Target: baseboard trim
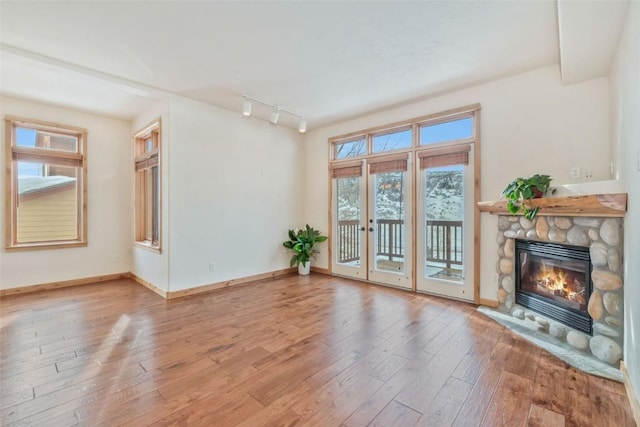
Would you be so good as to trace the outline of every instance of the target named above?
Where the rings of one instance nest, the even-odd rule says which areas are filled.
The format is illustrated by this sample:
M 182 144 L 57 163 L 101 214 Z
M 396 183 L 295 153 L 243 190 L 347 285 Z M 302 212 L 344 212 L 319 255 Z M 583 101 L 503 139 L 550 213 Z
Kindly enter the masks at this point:
M 499 306 L 499 302 L 497 301 L 488 299 L 480 298 L 479 303 L 481 305 L 490 307 L 494 308 L 498 308 Z
M 291 274 L 297 272 L 297 268 L 293 267 L 274 271 L 230 280 L 197 287 L 174 291 L 167 292 L 167 299 L 173 299 L 185 297 L 211 291 L 238 285 L 257 281 Z
M 293 267 L 230 280 L 192 288 L 176 291 L 166 291 L 141 278 L 132 272 L 121 273 L 62 281 L 5 289 L 0 289 L 0 297 L 18 294 L 22 294 L 67 287 L 91 284 L 122 279 L 130 279 L 143 286 L 160 296 L 166 299 L 174 299 L 202 293 L 233 286 L 286 275 L 297 272 L 297 268 Z M 312 271 L 321 274 L 329 274 L 328 270 L 315 267 L 312 267 Z
M 164 290 L 143 279 L 136 275 L 132 272 L 129 272 L 129 275 L 130 279 L 150 290 L 160 296 L 166 299 L 168 299 L 167 295 L 167 291 Z
M 637 426 L 640 426 L 640 401 L 633 387 L 627 370 L 624 361 L 621 361 L 620 365 L 620 369 L 622 373 L 625 387 L 627 394 L 628 399 L 631 407 L 633 416 L 635 420 Z
M 331 273 L 329 270 L 329 269 L 317 267 L 311 266 L 311 271 L 317 273 L 321 274 L 330 275 Z
M 130 273 L 117 273 L 115 274 L 103 275 L 84 278 L 53 282 L 41 284 L 5 289 L 0 290 L 0 297 L 12 295 L 36 292 L 45 290 L 49 290 L 82 285 L 99 283 L 100 282 L 130 278 Z

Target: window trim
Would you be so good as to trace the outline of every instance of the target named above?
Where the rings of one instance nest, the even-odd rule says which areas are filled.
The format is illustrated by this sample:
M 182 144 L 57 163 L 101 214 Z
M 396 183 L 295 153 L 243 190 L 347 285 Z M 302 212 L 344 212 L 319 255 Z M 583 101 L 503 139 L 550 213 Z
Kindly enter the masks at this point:
M 134 176 L 133 183 L 134 206 L 133 225 L 133 242 L 135 246 L 157 253 L 162 253 L 162 147 L 161 118 L 157 118 L 136 132 L 133 137 L 133 172 Z M 156 243 L 146 237 L 148 222 L 148 213 L 146 210 L 146 190 L 139 181 L 139 174 L 153 168 L 156 165 L 158 169 L 158 198 L 157 202 L 158 208 L 157 220 L 158 231 L 158 235 Z M 146 149 L 146 142 L 151 137 L 153 140 L 151 151 Z M 140 166 L 145 161 L 146 165 Z M 158 159 L 154 163 L 153 159 Z M 145 235 L 144 239 L 140 236 Z
M 4 117 L 5 123 L 5 163 L 6 167 L 5 186 L 6 199 L 5 204 L 5 250 L 10 251 L 33 250 L 78 247 L 86 247 L 88 242 L 87 198 L 88 190 L 87 139 L 88 132 L 85 128 L 8 115 Z M 33 242 L 17 242 L 17 178 L 14 154 L 29 157 L 39 157 L 50 158 L 77 164 L 81 168 L 81 172 L 77 178 L 77 239 Z M 49 150 L 45 151 L 41 149 L 17 146 L 16 131 L 18 127 L 76 137 L 78 141 L 76 152 L 66 152 L 58 150 Z

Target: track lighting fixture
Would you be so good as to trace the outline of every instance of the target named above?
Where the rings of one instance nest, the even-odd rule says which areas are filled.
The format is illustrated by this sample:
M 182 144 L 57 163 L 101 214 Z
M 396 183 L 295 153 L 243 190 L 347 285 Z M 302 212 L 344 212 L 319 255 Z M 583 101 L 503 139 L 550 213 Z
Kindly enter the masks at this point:
M 291 115 L 299 118 L 298 129 L 299 133 L 305 133 L 307 129 L 307 121 L 303 116 L 294 112 L 284 109 L 277 105 L 266 102 L 248 95 L 243 95 L 244 98 L 242 111 L 243 116 L 248 117 L 252 115 L 252 101 L 272 108 L 269 120 L 272 125 L 277 125 L 280 118 L 280 114 L 283 113 Z

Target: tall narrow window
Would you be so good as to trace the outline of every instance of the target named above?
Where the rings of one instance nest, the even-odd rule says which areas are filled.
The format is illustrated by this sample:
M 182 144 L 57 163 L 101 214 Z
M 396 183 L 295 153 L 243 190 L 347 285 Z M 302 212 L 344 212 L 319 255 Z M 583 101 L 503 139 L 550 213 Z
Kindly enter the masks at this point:
M 154 249 L 161 250 L 160 237 L 161 233 L 160 214 L 161 175 L 160 170 L 160 121 L 158 120 L 137 133 L 134 138 L 135 148 L 135 242 Z
M 6 163 L 10 176 L 6 183 L 7 205 L 7 222 L 6 245 L 7 249 L 38 249 L 87 245 L 86 196 L 86 150 L 87 130 L 33 120 L 5 117 L 6 142 Z

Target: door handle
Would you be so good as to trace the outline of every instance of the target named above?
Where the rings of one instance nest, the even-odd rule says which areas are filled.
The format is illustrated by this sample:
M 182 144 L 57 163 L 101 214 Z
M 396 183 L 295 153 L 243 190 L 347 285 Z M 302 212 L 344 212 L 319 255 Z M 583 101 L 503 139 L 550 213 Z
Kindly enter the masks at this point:
M 360 229 L 360 231 L 365 231 L 366 229 L 366 227 L 362 226 Z
M 372 228 L 371 226 L 369 229 L 370 232 L 373 232 L 374 230 L 373 226 Z

